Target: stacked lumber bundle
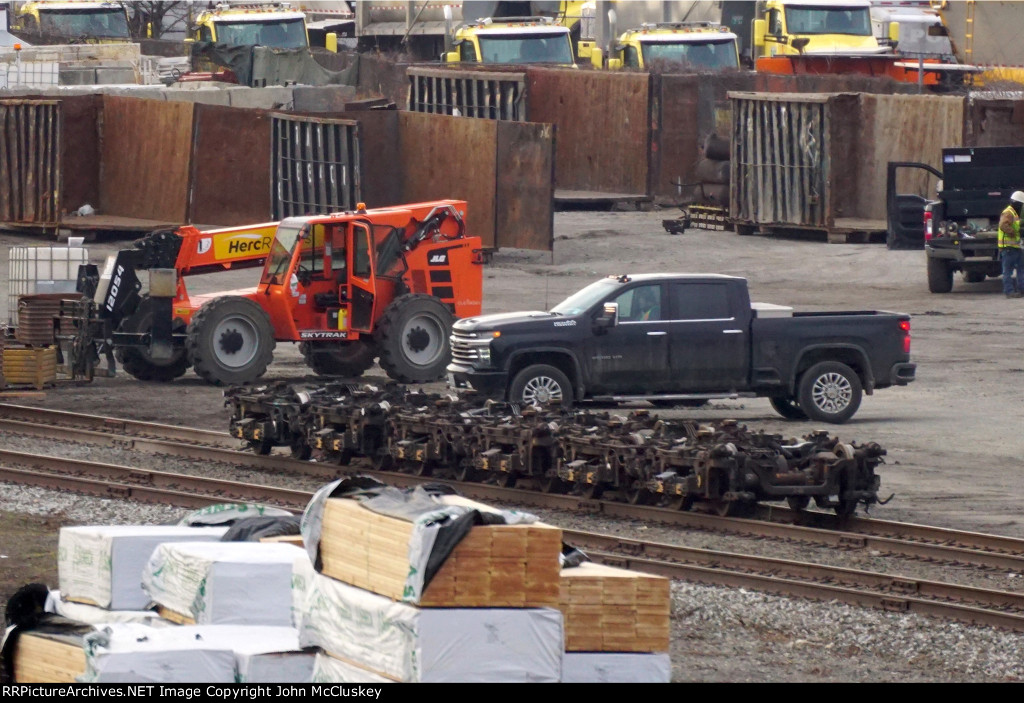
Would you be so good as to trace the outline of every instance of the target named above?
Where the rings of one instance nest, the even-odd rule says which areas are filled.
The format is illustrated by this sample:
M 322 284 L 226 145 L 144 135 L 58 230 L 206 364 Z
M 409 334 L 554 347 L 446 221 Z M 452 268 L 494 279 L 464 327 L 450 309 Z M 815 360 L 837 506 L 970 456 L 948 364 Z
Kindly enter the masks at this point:
M 222 527 L 140 526 L 77 526 L 61 528 L 58 541 L 58 577 L 62 599 L 89 604 L 110 610 L 142 610 L 148 607 L 151 598 L 141 588 L 141 574 L 157 547 L 166 542 L 217 541 L 227 530 Z
M 142 586 L 151 601 L 157 604 L 163 617 L 180 624 L 215 624 L 281 626 L 291 626 L 292 580 L 293 563 L 297 555 L 307 559 L 305 552 L 294 545 L 278 543 L 236 542 L 169 542 L 157 546 L 142 572 Z
M 37 683 L 74 683 L 86 670 L 86 658 L 81 637 L 28 632 L 20 635 L 14 657 L 13 671 L 15 682 L 24 684 Z
M 419 594 L 409 582 L 411 568 L 409 553 L 414 523 L 371 511 L 354 500 L 341 498 L 327 500 L 320 544 L 323 573 L 342 582 L 394 599 L 418 604 L 423 607 L 558 607 L 561 530 L 541 523 L 506 525 L 477 525 L 456 546 L 428 586 Z M 451 504 L 467 505 L 489 513 L 490 507 L 453 497 L 444 497 Z
M 304 585 L 305 595 L 296 601 L 300 645 L 315 646 L 339 663 L 337 668 L 398 682 L 498 682 L 557 681 L 561 678 L 562 638 L 562 614 L 551 608 L 425 608 L 402 603 L 314 572 L 308 559 L 297 560 L 295 583 Z M 320 677 L 331 676 L 329 662 L 320 662 Z
M 494 508 L 454 496 L 434 496 L 423 514 L 421 502 L 409 516 L 401 509 L 381 513 L 349 498 L 328 498 L 324 501 L 319 539 L 313 552 L 319 554 L 323 573 L 315 572 L 308 558 L 297 560 L 293 579 L 295 616 L 301 644 L 322 650 L 313 675 L 320 681 L 387 680 L 401 682 L 494 682 L 559 681 L 563 646 L 562 616 L 558 610 L 561 530 L 508 512 L 489 524 L 473 524 L 452 547 L 429 581 L 423 576 L 432 548 L 450 538 L 450 534 L 429 531 L 440 513 L 455 522 L 473 512 L 502 513 Z
M 565 658 L 562 680 L 614 682 L 668 681 L 670 672 L 668 652 L 670 639 L 670 582 L 665 578 L 588 562 L 562 570 L 559 607 L 565 619 Z
M 55 384 L 57 376 L 57 362 L 56 347 L 18 347 L 6 346 L 3 350 L 3 377 L 7 386 L 30 386 L 38 390 Z

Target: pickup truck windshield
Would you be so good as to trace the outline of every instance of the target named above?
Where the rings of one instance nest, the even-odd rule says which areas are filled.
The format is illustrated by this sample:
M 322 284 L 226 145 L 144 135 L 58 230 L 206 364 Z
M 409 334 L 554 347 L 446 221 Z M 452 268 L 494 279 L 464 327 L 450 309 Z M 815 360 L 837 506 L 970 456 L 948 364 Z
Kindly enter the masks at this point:
M 573 316 L 581 314 L 599 302 L 621 285 L 617 282 L 609 279 L 604 279 L 591 284 L 564 300 L 552 308 L 550 312 L 562 315 Z
M 521 34 L 501 35 L 480 35 L 479 40 L 482 63 L 512 63 L 516 64 L 539 63 L 573 64 L 572 52 L 567 33 L 561 32 L 541 35 L 536 34 L 525 36 Z
M 872 36 L 872 30 L 869 7 L 837 7 L 824 4 L 820 6 L 809 6 L 789 7 L 785 8 L 786 27 L 789 34 L 809 35 L 828 34 L 840 34 L 858 36 Z
M 645 42 L 642 46 L 644 65 L 651 66 L 653 62 L 661 61 L 687 64 L 694 67 L 713 69 L 738 68 L 738 62 L 735 44 L 731 39 L 721 41 L 696 43 L 690 42 L 671 43 L 665 42 Z
M 56 10 L 40 10 L 40 33 L 74 37 L 96 37 L 129 39 L 130 35 L 125 12 L 121 7 L 112 7 L 108 9 L 98 9 L 92 8 L 85 10 L 66 9 Z
M 308 44 L 303 18 L 298 17 L 294 19 L 259 22 L 250 21 L 240 22 L 220 21 L 216 22 L 216 39 L 220 43 L 248 46 L 258 45 L 267 47 L 284 49 L 295 48 L 306 48 Z

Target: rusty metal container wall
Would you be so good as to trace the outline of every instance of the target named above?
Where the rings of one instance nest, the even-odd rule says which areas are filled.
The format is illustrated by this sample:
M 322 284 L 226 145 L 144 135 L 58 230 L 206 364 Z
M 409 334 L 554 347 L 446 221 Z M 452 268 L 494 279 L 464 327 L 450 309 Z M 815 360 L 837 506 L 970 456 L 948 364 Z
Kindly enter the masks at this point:
M 527 72 L 527 120 L 531 122 L 552 123 L 566 128 L 558 130 L 556 165 L 556 189 L 610 193 L 647 193 L 650 138 L 649 92 L 650 76 L 646 73 L 587 71 L 564 69 L 530 68 Z
M 786 100 L 760 94 L 732 94 L 732 129 L 730 215 L 735 219 L 747 222 L 819 227 L 827 226 L 826 187 L 829 181 L 828 136 L 827 96 L 790 96 Z
M 184 102 L 170 102 L 103 95 L 102 163 L 100 189 L 100 212 L 107 215 L 173 222 L 187 222 L 190 180 L 190 156 L 192 149 L 194 104 Z
M 965 105 L 964 126 L 964 145 L 984 147 L 991 146 L 1007 146 L 1024 144 L 1024 100 L 1017 99 L 971 96 Z
M 526 113 L 526 74 L 521 72 L 494 72 L 410 67 L 407 72 L 409 84 L 408 110 L 433 114 L 455 114 L 456 109 L 461 116 L 505 120 L 524 121 Z
M 467 233 L 481 237 L 484 247 L 497 247 L 496 226 L 497 121 L 403 112 L 399 114 L 400 145 L 398 169 L 402 183 L 401 193 L 405 202 L 418 202 L 446 198 L 466 200 L 468 204 Z
M 264 111 L 212 105 L 195 105 L 195 128 L 191 156 L 191 188 L 190 221 L 206 225 L 231 226 L 266 221 L 272 219 L 270 173 L 271 117 Z
M 0 222 L 56 225 L 60 220 L 61 166 L 61 115 L 58 101 L 4 100 L 0 102 Z
M 554 125 L 547 124 L 502 122 L 497 123 L 497 152 L 500 156 L 500 166 L 497 170 L 495 248 L 505 247 L 547 251 L 553 250 L 554 198 Z
M 361 199 L 360 164 L 358 121 L 302 117 L 275 112 L 272 116 L 271 140 L 271 198 L 273 219 L 309 214 L 320 214 L 343 210 L 352 210 Z

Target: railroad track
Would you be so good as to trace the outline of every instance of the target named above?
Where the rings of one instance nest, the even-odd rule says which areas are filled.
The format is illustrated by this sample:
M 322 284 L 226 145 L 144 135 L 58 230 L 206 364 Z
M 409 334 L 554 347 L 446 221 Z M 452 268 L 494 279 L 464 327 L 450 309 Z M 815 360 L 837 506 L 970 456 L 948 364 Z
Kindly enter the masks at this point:
M 566 540 L 587 552 L 595 561 L 710 585 L 750 588 L 782 595 L 833 601 L 898 612 L 912 613 L 1024 632 L 1024 594 L 1006 592 L 783 559 L 693 548 L 575 530 L 563 530 Z M 195 509 L 215 502 L 235 501 L 264 503 L 300 513 L 313 493 L 284 488 L 29 453 L 0 450 L 0 480 L 17 482 L 108 497 L 171 504 Z
M 761 506 L 756 520 L 719 517 L 715 515 L 562 495 L 470 482 L 460 482 L 437 476 L 423 477 L 372 469 L 369 463 L 357 461 L 350 467 L 312 461 L 299 461 L 283 455 L 260 456 L 246 449 L 244 443 L 221 432 L 5 404 L 0 404 L 0 431 L 109 446 L 245 467 L 274 474 L 297 475 L 328 481 L 353 472 L 364 473 L 401 487 L 427 482 L 447 483 L 466 496 L 481 500 L 500 501 L 541 508 L 598 514 L 609 517 L 752 537 L 762 537 L 846 550 L 866 550 L 881 554 L 941 563 L 966 564 L 1024 574 L 1024 539 L 865 518 L 852 518 L 841 524 L 834 515 L 810 511 L 798 512 L 775 506 Z

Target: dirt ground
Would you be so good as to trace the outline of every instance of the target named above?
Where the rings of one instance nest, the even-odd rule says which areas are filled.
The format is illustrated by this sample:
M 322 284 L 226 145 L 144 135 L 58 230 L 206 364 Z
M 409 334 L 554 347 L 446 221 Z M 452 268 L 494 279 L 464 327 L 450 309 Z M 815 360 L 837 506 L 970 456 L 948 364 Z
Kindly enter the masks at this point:
M 883 494 L 895 494 L 891 502 L 871 510 L 876 517 L 1024 537 L 1024 470 L 1021 419 L 1024 384 L 1024 300 L 1005 299 L 997 279 L 970 285 L 957 278 L 952 294 L 934 295 L 927 291 L 923 251 L 888 251 L 883 244 L 827 244 L 821 239 L 751 237 L 693 229 L 674 237 L 663 231 L 661 220 L 676 214 L 675 209 L 646 212 L 569 212 L 556 214 L 554 253 L 502 251 L 485 270 L 485 312 L 547 308 L 599 276 L 627 272 L 706 272 L 746 276 L 753 300 L 794 306 L 798 310 L 884 309 L 912 314 L 912 360 L 918 364 L 918 380 L 907 387 L 885 389 L 865 398 L 857 415 L 846 425 L 823 428 L 847 441 L 875 441 L 887 449 L 886 465 L 880 468 Z M 167 385 L 140 382 L 124 375 L 83 385 L 61 384 L 41 398 L 18 399 L 11 402 L 226 430 L 228 418 L 220 389 L 207 386 L 190 372 L 183 379 Z M 21 585 L 46 571 L 42 561 L 28 558 L 54 546 L 55 529 L 0 515 L 2 586 Z M 775 415 L 765 398 L 715 402 L 700 410 L 675 411 L 678 415 L 710 419 L 736 418 L 756 429 L 798 436 L 819 428 L 809 422 L 788 422 Z M 257 280 L 253 270 L 197 278 L 190 288 L 196 292 L 236 288 Z M 307 372 L 294 346 L 281 343 L 268 377 L 298 377 Z M 26 244 L 24 236 L 0 235 L 0 289 L 6 289 L 8 246 Z M 98 262 L 125 242 L 89 243 L 90 259 Z

